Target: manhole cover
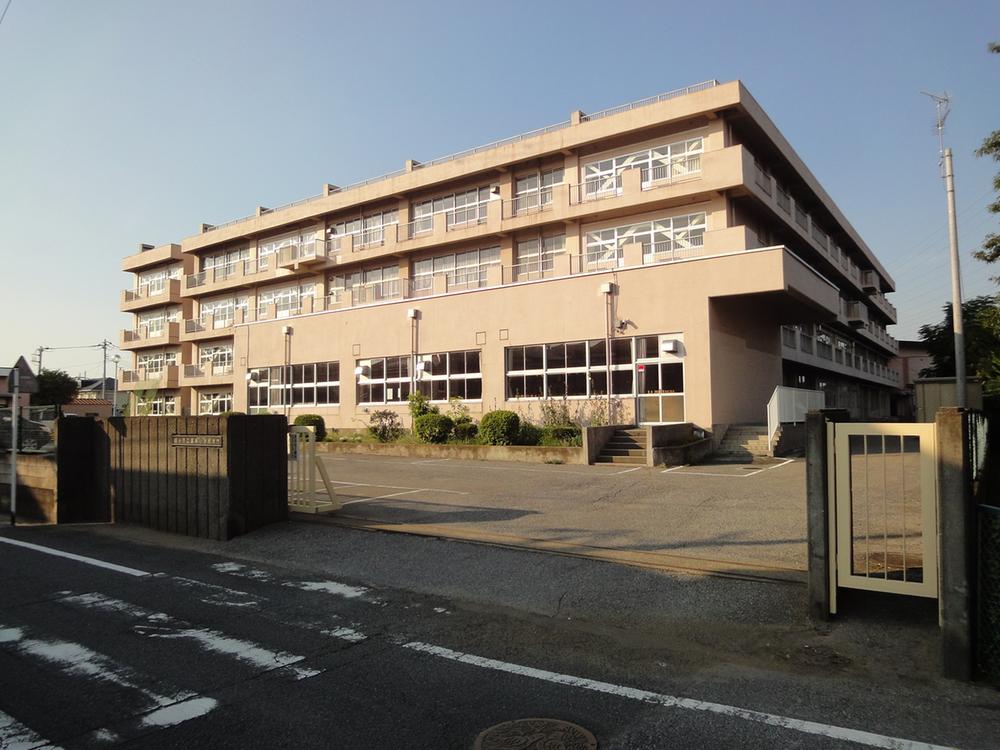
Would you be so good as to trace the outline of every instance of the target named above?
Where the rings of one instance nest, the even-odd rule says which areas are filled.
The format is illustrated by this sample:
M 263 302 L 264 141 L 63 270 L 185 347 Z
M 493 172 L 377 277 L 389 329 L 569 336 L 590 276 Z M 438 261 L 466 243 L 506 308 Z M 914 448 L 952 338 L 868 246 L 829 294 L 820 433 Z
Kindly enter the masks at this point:
M 505 722 L 486 729 L 477 738 L 474 745 L 474 750 L 595 750 L 598 746 L 595 736 L 580 726 L 564 721 L 552 719 L 529 718 Z

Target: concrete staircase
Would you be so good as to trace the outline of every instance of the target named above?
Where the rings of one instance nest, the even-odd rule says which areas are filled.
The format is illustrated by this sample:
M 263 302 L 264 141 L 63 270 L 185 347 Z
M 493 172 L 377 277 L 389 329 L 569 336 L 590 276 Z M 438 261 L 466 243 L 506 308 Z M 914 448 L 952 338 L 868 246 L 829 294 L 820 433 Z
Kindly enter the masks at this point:
M 766 425 L 731 425 L 726 432 L 720 445 L 713 458 L 719 461 L 737 463 L 751 463 L 755 457 L 769 456 L 769 449 Z
M 646 465 L 647 443 L 646 430 L 642 428 L 624 428 L 617 430 L 605 445 L 600 453 L 596 458 L 596 462 L 601 463 Z

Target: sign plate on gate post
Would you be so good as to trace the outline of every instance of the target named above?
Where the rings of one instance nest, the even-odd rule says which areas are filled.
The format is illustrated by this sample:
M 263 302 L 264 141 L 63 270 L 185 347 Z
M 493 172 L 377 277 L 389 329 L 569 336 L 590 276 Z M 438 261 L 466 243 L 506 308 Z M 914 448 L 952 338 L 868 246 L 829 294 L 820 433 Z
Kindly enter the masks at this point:
M 214 435 L 198 435 L 176 434 L 171 437 L 171 447 L 191 447 L 222 448 L 222 437 L 220 434 Z

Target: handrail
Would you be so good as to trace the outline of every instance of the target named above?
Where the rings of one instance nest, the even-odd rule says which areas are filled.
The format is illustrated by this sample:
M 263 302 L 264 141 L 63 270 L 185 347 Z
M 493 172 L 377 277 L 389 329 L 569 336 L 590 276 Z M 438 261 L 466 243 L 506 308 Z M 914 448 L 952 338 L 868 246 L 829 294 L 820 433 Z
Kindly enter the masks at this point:
M 775 388 L 767 405 L 767 435 L 769 452 L 773 451 L 773 441 L 781 424 L 805 422 L 805 416 L 808 412 L 825 408 L 825 393 L 819 390 L 803 389 L 778 385 Z

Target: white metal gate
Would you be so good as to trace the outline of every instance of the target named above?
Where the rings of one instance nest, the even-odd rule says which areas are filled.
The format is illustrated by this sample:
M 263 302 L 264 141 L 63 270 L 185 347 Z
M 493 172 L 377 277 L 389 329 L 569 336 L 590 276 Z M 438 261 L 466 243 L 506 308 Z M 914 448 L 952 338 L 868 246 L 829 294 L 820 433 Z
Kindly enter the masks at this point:
M 937 472 L 935 424 L 871 423 L 827 423 L 830 530 L 829 549 L 835 553 L 830 567 L 831 611 L 836 612 L 837 586 L 934 598 L 938 596 L 937 513 Z
M 314 513 L 339 510 L 341 506 L 336 500 L 336 496 L 323 464 L 316 455 L 315 433 L 311 428 L 304 426 L 290 426 L 288 436 L 288 503 L 290 509 L 299 512 Z M 317 471 L 323 483 L 322 490 L 317 487 Z

